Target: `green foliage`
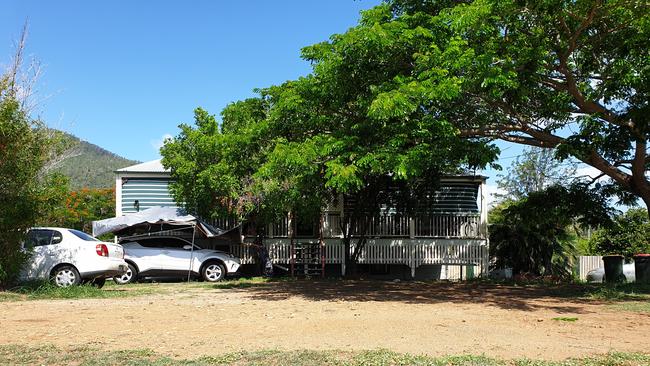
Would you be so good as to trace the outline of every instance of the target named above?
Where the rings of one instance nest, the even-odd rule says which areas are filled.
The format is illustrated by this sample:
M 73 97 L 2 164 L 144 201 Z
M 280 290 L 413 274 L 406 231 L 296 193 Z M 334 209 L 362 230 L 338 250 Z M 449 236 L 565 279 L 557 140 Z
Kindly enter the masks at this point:
M 367 81 L 377 93 L 368 96 L 370 105 L 368 116 L 378 120 L 421 121 L 427 117 L 446 122 L 463 137 L 488 137 L 543 148 L 555 148 L 559 159 L 573 158 L 600 170 L 612 180 L 601 184 L 627 204 L 641 198 L 650 203 L 650 183 L 646 177 L 649 128 L 650 59 L 647 52 L 650 47 L 649 4 L 645 1 L 566 1 L 562 0 L 520 1 L 483 0 L 470 1 L 391 0 L 365 13 L 359 25 L 343 35 L 333 35 L 332 41 L 306 49 L 305 54 L 309 60 L 320 61 L 323 54 L 333 53 L 338 56 L 321 63 L 329 71 L 338 67 L 354 70 L 379 71 L 369 81 L 358 78 L 364 73 L 357 73 L 350 80 L 354 83 Z M 345 48 L 345 53 L 332 52 L 340 42 Z
M 0 301 L 16 301 L 33 300 L 56 299 L 77 299 L 100 298 L 118 298 L 152 294 L 164 292 L 157 288 L 148 285 L 130 286 L 117 288 L 116 286 L 109 283 L 103 288 L 98 288 L 90 284 L 85 284 L 77 286 L 59 287 L 46 280 L 35 280 L 22 283 L 19 286 L 13 287 L 4 292 L 0 292 Z
M 646 301 L 650 300 L 650 285 L 641 283 L 636 283 L 613 284 L 608 284 L 597 286 L 591 289 L 585 294 L 587 298 L 594 300 L 614 302 L 627 302 Z
M 39 180 L 39 173 L 47 156 L 47 135 L 39 122 L 31 119 L 22 108 L 16 97 L 16 90 L 9 75 L 2 75 L 0 79 L 0 193 L 0 251 L 0 286 L 13 281 L 16 277 L 26 257 L 20 250 L 20 245 L 28 228 L 32 226 L 38 213 L 41 188 Z
M 19 249 L 28 229 L 38 222 L 44 223 L 55 217 L 59 219 L 65 216 L 64 204 L 68 191 L 68 179 L 51 168 L 60 163 L 70 149 L 78 143 L 73 138 L 63 133 L 47 129 L 41 121 L 31 118 L 25 108 L 27 102 L 21 90 L 24 86 L 17 82 L 17 76 L 21 71 L 22 42 L 15 56 L 15 61 L 12 67 L 0 77 L 0 193 L 0 259 L 0 288 L 14 282 L 28 255 Z
M 646 209 L 635 208 L 637 209 L 631 209 L 624 213 L 615 217 L 613 224 L 598 230 L 594 233 L 588 244 L 590 249 L 593 254 L 603 255 L 610 254 L 622 254 L 629 260 L 635 254 L 646 253 L 650 253 L 650 223 Z
M 490 251 L 497 268 L 512 267 L 514 273 L 530 273 L 538 275 L 553 275 L 569 277 L 572 260 L 575 250 L 567 227 L 576 222 L 586 225 L 608 224 L 611 213 L 606 197 L 598 192 L 586 189 L 583 185 L 578 184 L 566 187 L 556 185 L 537 192 L 533 192 L 523 199 L 516 201 L 505 201 L 491 212 L 490 243 Z
M 92 232 L 92 221 L 100 220 L 113 217 L 115 213 L 115 192 L 113 188 L 107 189 L 90 189 L 86 188 L 76 191 L 70 191 L 67 182 L 67 177 L 55 174 L 47 185 L 47 195 L 43 197 L 45 202 L 36 222 L 37 226 L 52 226 L 70 228 L 76 229 L 88 233 Z
M 162 148 L 163 164 L 171 169 L 175 182 L 172 189 L 178 201 L 185 202 L 188 208 L 205 216 L 230 215 L 268 221 L 290 211 L 308 215 L 318 212 L 327 201 L 340 195 L 378 196 L 387 186 L 386 177 L 406 190 L 421 185 L 435 186 L 441 174 L 485 167 L 496 159 L 499 149 L 480 138 L 463 140 L 458 138 L 458 131 L 445 115 L 437 116 L 416 105 L 419 101 L 413 94 L 450 100 L 458 94 L 459 82 L 447 80 L 445 69 L 431 70 L 427 75 L 445 83 L 420 85 L 404 83 L 403 75 L 414 64 L 426 64 L 415 51 L 428 46 L 435 36 L 430 30 L 415 25 L 416 19 L 408 24 L 385 22 L 391 19 L 390 6 L 383 5 L 363 14 L 359 25 L 342 34 L 332 36 L 330 41 L 303 48 L 303 57 L 313 64 L 313 72 L 307 76 L 259 90 L 259 97 L 231 104 L 222 111 L 223 122 L 221 126 L 203 110 L 197 110 L 194 127 L 180 125 L 181 133 Z M 357 200 L 363 207 L 352 211 L 371 216 L 379 211 L 378 200 Z M 471 63 L 471 57 L 456 46 L 443 55 L 456 62 Z M 386 92 L 399 86 L 399 91 Z

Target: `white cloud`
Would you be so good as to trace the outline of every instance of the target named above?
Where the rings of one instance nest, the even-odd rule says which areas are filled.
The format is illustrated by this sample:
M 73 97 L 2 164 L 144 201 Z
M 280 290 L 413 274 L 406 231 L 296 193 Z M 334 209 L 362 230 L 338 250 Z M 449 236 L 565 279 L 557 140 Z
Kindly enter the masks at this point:
M 151 146 L 156 150 L 154 151 L 159 152 L 160 148 L 164 145 L 165 140 L 170 139 L 174 138 L 173 137 L 171 134 L 167 133 L 160 138 L 161 139 L 150 140 L 150 141 Z

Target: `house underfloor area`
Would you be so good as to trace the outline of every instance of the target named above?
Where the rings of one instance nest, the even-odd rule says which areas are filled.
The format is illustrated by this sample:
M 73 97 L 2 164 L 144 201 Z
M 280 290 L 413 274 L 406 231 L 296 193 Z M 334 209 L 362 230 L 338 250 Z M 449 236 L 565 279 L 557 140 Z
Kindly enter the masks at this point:
M 376 238 L 368 240 L 359 254 L 356 272 L 357 276 L 380 279 L 421 280 L 465 280 L 488 275 L 489 257 L 487 239 L 398 238 Z M 266 238 L 263 243 L 274 266 L 274 274 L 279 276 L 314 277 L 337 277 L 346 275 L 344 246 L 339 238 L 324 239 L 321 245 L 317 239 L 306 238 L 290 240 L 286 238 Z M 261 274 L 261 269 L 258 260 L 258 249 L 245 243 L 230 245 L 230 252 L 241 258 L 243 264 L 240 271 L 243 276 Z M 354 244 L 350 250 L 354 252 Z

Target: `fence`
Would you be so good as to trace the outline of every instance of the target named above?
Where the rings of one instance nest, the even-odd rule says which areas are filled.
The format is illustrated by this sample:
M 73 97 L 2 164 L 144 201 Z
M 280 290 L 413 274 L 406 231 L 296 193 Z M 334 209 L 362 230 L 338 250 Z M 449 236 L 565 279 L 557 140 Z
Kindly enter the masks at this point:
M 586 280 L 586 276 L 588 272 L 594 269 L 599 268 L 604 266 L 602 259 L 602 256 L 578 256 L 578 264 L 577 269 L 578 275 L 581 280 Z

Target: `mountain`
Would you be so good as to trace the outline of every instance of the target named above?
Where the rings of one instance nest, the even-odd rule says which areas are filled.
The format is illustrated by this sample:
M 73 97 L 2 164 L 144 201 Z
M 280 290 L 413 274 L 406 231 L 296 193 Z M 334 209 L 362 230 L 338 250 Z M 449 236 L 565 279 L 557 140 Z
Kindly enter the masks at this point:
M 74 190 L 86 187 L 89 188 L 110 188 L 114 186 L 115 178 L 115 170 L 139 163 L 138 161 L 126 159 L 102 148 L 98 146 L 82 140 L 75 136 L 61 131 L 55 131 L 55 135 L 59 138 L 59 143 L 62 147 L 62 151 L 49 166 L 48 171 L 59 172 L 70 178 L 70 188 Z

